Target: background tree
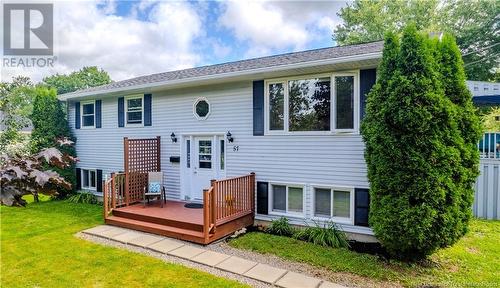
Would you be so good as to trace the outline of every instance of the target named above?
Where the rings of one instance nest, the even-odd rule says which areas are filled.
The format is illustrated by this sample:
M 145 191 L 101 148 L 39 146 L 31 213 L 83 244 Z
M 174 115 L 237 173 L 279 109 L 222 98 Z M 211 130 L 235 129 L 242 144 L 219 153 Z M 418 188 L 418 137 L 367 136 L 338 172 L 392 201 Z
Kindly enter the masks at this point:
M 27 137 L 20 132 L 22 129 L 27 128 L 30 124 L 29 115 L 31 114 L 33 97 L 34 97 L 34 86 L 28 77 L 14 77 L 12 82 L 0 82 L 0 125 L 1 129 L 0 138 L 0 152 L 5 152 L 9 145 L 24 141 Z
M 33 112 L 31 116 L 31 120 L 33 125 L 33 129 L 31 135 L 31 144 L 32 152 L 36 153 L 46 148 L 55 147 L 57 144 L 57 139 L 67 138 L 71 141 L 75 141 L 68 124 L 67 118 L 62 103 L 57 98 L 55 89 L 41 86 L 36 88 L 36 94 L 33 105 Z M 46 167 L 46 169 L 52 169 L 61 175 L 68 182 L 74 187 L 76 182 L 74 168 L 74 164 L 62 167 Z M 76 158 L 76 151 L 73 145 L 61 146 L 62 153 Z M 73 190 L 64 189 L 59 194 L 62 198 Z
M 445 32 L 453 34 L 464 58 L 467 80 L 495 80 L 495 69 L 499 67 L 500 63 L 500 2 L 484 0 L 479 1 L 457 0 L 445 0 L 441 1 L 431 0 L 424 1 L 414 0 L 382 0 L 378 1 L 356 0 L 339 11 L 338 15 L 343 19 L 343 24 L 339 25 L 334 29 L 333 38 L 339 45 L 353 44 L 372 41 L 381 40 L 385 32 L 394 32 L 398 33 L 409 23 L 414 23 L 418 30 L 426 32 Z
M 422 259 L 437 249 L 453 244 L 466 232 L 472 200 L 472 184 L 477 174 L 477 150 L 475 145 L 479 135 L 479 124 L 471 106 L 471 96 L 466 87 L 460 54 L 452 38 L 445 37 L 440 43 L 418 33 L 414 24 L 404 29 L 400 46 L 398 38 L 391 34 L 386 37 L 382 61 L 377 82 L 368 97 L 366 116 L 362 124 L 362 134 L 366 145 L 365 158 L 367 162 L 370 183 L 371 207 L 369 221 L 377 237 L 394 257 L 409 259 Z
M 57 89 L 57 94 L 60 94 L 72 92 L 81 89 L 103 85 L 111 82 L 111 78 L 107 72 L 94 66 L 90 67 L 84 67 L 78 71 L 71 73 L 67 75 L 63 74 L 58 74 L 43 78 L 43 83 L 53 88 Z

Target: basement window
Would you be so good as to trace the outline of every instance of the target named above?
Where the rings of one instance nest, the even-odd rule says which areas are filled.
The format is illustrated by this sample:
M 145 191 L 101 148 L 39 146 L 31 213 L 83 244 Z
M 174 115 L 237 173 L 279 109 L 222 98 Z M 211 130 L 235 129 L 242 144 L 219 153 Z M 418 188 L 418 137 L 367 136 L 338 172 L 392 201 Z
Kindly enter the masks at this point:
M 96 190 L 96 181 L 97 183 L 96 170 L 94 169 L 81 169 L 81 188 L 84 190 L 92 190 L 92 191 Z
M 271 211 L 277 214 L 303 214 L 303 204 L 304 188 L 303 186 L 275 184 L 270 184 L 271 194 Z

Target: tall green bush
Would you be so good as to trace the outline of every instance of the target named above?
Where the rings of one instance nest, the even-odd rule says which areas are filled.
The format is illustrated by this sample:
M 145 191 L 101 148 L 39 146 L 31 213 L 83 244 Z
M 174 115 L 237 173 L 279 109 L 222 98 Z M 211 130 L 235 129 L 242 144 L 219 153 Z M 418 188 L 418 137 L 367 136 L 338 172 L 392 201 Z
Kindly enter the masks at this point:
M 42 86 L 36 87 L 36 95 L 33 104 L 33 111 L 31 117 L 33 128 L 31 136 L 31 147 L 33 152 L 41 151 L 43 148 L 56 147 L 58 139 L 65 138 L 75 141 L 68 124 L 63 104 L 57 98 L 55 89 Z M 67 181 L 72 184 L 73 189 L 64 189 L 58 192 L 60 197 L 64 197 L 68 194 L 73 192 L 76 183 L 76 179 L 74 170 L 75 166 L 73 164 L 65 168 L 53 167 L 49 167 L 57 172 Z M 76 157 L 76 151 L 74 145 L 61 146 L 61 152 L 71 156 Z
M 443 50 L 455 42 L 446 37 L 440 42 L 419 34 L 414 25 L 404 28 L 401 40 L 391 33 L 386 36 L 382 62 L 380 66 L 377 82 L 368 97 L 366 116 L 362 124 L 362 134 L 366 145 L 365 156 L 368 167 L 368 176 L 371 185 L 370 194 L 371 198 L 370 223 L 378 239 L 394 257 L 406 259 L 421 259 L 438 249 L 455 243 L 465 232 L 470 215 L 471 191 L 471 181 L 477 174 L 477 157 L 475 143 L 478 138 L 478 121 L 469 112 L 470 96 L 461 89 L 466 80 L 460 76 L 463 71 L 460 55 L 451 56 Z

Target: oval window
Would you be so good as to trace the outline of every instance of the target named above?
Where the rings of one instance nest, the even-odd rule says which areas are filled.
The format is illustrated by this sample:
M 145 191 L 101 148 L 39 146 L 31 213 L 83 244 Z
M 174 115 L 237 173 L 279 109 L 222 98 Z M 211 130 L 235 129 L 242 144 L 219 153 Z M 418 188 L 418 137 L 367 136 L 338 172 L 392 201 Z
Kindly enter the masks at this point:
M 195 102 L 194 109 L 195 110 L 194 112 L 195 116 L 199 119 L 206 119 L 208 116 L 210 112 L 210 105 L 208 101 L 204 98 L 200 98 Z

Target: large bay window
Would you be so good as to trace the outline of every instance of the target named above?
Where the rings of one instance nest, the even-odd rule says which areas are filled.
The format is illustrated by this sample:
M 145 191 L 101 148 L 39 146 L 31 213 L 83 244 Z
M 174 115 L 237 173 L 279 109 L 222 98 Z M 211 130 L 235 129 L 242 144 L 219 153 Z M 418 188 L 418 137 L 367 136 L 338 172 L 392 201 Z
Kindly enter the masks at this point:
M 321 75 L 310 77 L 301 77 L 266 81 L 266 114 L 267 118 L 266 125 L 268 134 L 292 133 L 329 132 L 354 132 L 358 130 L 359 104 L 359 97 L 357 91 L 357 73 L 351 72 Z
M 271 204 L 271 211 L 279 213 L 294 214 L 302 214 L 304 209 L 303 204 L 304 189 L 302 186 L 298 186 L 275 184 L 271 184 L 270 188 L 271 190 L 271 195 L 272 199 Z

